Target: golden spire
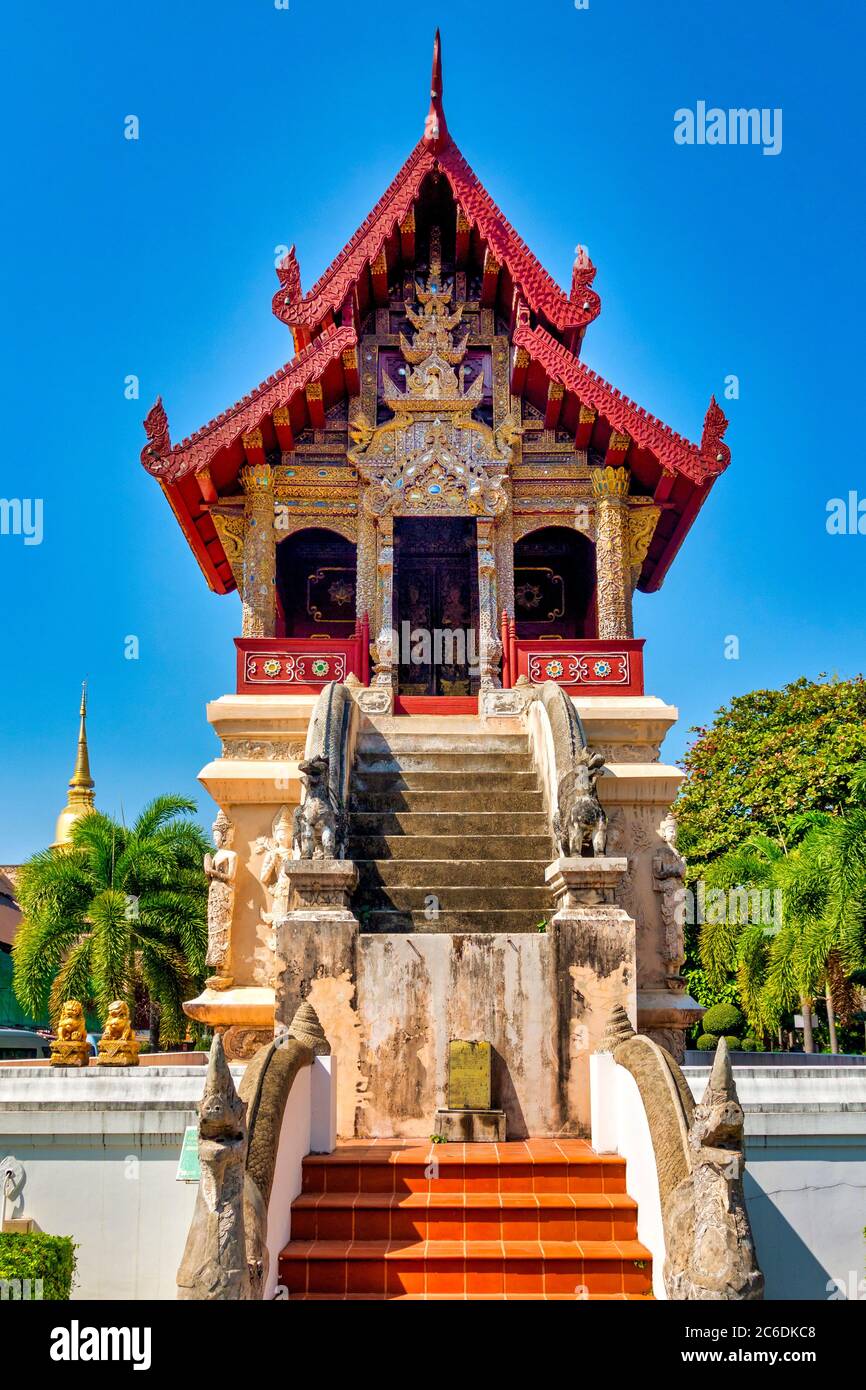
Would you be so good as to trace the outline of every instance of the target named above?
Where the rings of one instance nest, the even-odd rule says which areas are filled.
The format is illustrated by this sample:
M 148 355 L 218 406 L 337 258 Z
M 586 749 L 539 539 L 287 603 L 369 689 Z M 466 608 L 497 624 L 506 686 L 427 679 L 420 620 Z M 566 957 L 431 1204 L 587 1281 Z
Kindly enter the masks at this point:
M 67 803 L 57 820 L 53 849 L 70 843 L 72 826 L 85 814 L 94 807 L 94 783 L 90 770 L 86 730 L 86 681 L 82 685 L 80 709 L 80 722 L 76 762 L 69 784 Z

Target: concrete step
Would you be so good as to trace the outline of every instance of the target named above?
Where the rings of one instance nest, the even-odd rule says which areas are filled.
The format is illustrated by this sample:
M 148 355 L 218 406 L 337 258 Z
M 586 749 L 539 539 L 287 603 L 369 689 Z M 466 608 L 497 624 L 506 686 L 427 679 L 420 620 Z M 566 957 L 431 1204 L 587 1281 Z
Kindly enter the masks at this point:
M 527 934 L 539 931 L 541 923 L 548 923 L 553 914 L 553 908 L 505 909 L 469 909 L 440 911 L 431 917 L 425 909 L 371 908 L 355 903 L 354 909 L 361 922 L 361 931 L 365 934 L 430 934 L 441 933 L 466 935 L 479 934 Z
M 447 769 L 383 768 L 360 767 L 356 764 L 352 771 L 350 785 L 350 795 L 356 799 L 368 793 L 381 794 L 389 790 L 448 791 L 466 791 L 469 784 L 465 771 L 453 766 Z M 537 791 L 539 787 L 536 771 L 531 770 L 474 769 L 471 786 L 478 785 L 483 777 L 484 795 L 496 791 Z
M 350 835 L 354 837 L 403 835 L 415 837 L 426 837 L 443 835 L 480 836 L 485 838 L 489 835 L 547 837 L 549 843 L 549 829 L 546 814 L 542 812 L 515 812 L 484 809 L 465 813 L 444 812 L 372 811 L 354 811 L 350 818 Z M 477 805 L 487 807 L 490 801 L 480 792 L 476 797 Z
M 519 833 L 505 835 L 473 836 L 460 833 L 460 818 L 455 816 L 452 827 L 453 833 L 377 835 L 350 834 L 346 857 L 356 861 L 424 860 L 458 862 L 462 860 L 498 861 L 536 860 L 549 863 L 553 857 L 551 838 L 546 834 Z
M 459 735 L 482 736 L 493 728 L 476 714 L 450 715 L 419 714 L 411 715 L 375 715 L 367 714 L 362 719 L 361 732 L 377 732 L 385 736 L 410 733 L 414 735 L 432 733 L 446 734 L 452 738 Z M 496 719 L 495 731 L 523 732 L 521 719 L 514 717 Z
M 385 753 L 391 750 L 396 753 L 450 752 L 457 753 L 518 753 L 528 760 L 529 756 L 528 738 L 525 733 L 479 733 L 471 737 L 446 731 L 441 733 L 422 734 L 409 732 L 390 733 L 386 736 L 376 732 L 359 732 L 356 747 L 357 752 L 365 757 Z
M 354 898 L 356 906 L 372 910 L 393 908 L 423 911 L 432 896 L 437 899 L 439 912 L 460 912 L 466 909 L 485 909 L 489 911 L 512 909 L 537 910 L 540 919 L 543 915 L 552 913 L 551 894 L 544 886 L 453 886 L 425 883 L 411 886 L 398 885 L 377 887 L 372 885 L 359 886 Z
M 438 860 L 399 858 L 355 861 L 359 874 L 359 892 L 362 896 L 380 887 L 407 889 L 418 886 L 431 888 L 438 892 L 457 889 L 489 888 L 498 891 L 507 888 L 544 888 L 544 872 L 551 859 L 548 855 L 535 860 L 447 859 Z
M 413 771 L 446 772 L 464 771 L 481 772 L 526 772 L 532 770 L 527 756 L 519 752 L 481 752 L 453 747 L 449 749 L 409 752 L 383 749 L 380 753 L 358 750 L 355 766 L 360 773 Z
M 360 797 L 350 797 L 350 807 L 361 812 L 374 812 L 393 811 L 436 814 L 446 813 L 455 814 L 470 813 L 478 809 L 479 793 L 473 789 L 458 791 L 420 791 L 395 788 L 382 793 L 366 792 Z M 489 790 L 485 780 L 484 789 L 484 804 L 488 811 L 506 811 L 524 813 L 542 813 L 544 809 L 543 793 L 539 791 Z

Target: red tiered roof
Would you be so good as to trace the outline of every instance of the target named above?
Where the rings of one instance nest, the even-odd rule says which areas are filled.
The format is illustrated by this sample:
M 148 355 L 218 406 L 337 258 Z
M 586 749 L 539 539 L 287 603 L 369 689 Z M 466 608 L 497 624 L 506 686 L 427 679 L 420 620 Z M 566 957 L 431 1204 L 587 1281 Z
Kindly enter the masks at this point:
M 277 448 L 292 449 L 294 437 L 306 427 L 323 423 L 322 412 L 343 395 L 358 393 L 357 343 L 363 317 L 372 306 L 387 303 L 390 274 L 414 246 L 414 210 L 428 176 L 445 175 L 457 207 L 464 255 L 470 244 L 483 272 L 483 301 L 495 306 L 513 329 L 512 390 L 544 408 L 547 426 L 573 431 L 577 447 L 604 451 L 609 462 L 630 463 L 640 492 L 652 495 L 664 509 L 640 578 L 642 588 L 657 588 L 708 491 L 731 457 L 723 439 L 727 421 L 713 400 L 707 413 L 701 445 L 694 445 L 642 409 L 585 366 L 578 356 L 587 325 L 600 313 L 600 298 L 592 287 L 596 269 L 583 249 L 574 264 L 570 294 L 566 294 L 537 261 L 469 167 L 448 131 L 442 100 L 441 46 L 436 31 L 430 103 L 423 136 L 373 211 L 310 291 L 304 295 L 294 246 L 277 269 L 280 285 L 272 303 L 275 315 L 292 328 L 297 355 L 247 396 L 178 445 L 172 446 L 161 400 L 148 413 L 142 463 L 159 480 L 212 589 L 226 593 L 236 585 L 206 506 L 237 487 L 237 474 L 245 461 L 256 461 Z

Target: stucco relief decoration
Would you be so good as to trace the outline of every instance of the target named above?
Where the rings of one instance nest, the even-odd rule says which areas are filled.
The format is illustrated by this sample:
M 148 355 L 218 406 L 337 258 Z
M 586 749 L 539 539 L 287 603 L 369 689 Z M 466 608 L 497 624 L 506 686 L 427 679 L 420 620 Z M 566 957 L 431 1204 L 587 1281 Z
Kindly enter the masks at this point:
M 677 823 L 673 811 L 666 815 L 659 828 L 662 845 L 652 858 L 653 888 L 659 896 L 661 916 L 664 928 L 666 979 L 669 988 L 680 989 L 683 983 L 679 973 L 685 960 L 684 931 L 686 898 L 684 883 L 687 864 L 677 848 Z
M 221 808 L 213 824 L 214 854 L 207 853 L 204 858 L 204 871 L 208 881 L 208 939 L 206 964 L 213 973 L 208 980 L 209 987 L 227 987 L 232 981 L 226 974 L 228 958 L 238 860 L 238 854 L 231 848 L 234 831 L 232 823 Z
M 431 231 L 430 269 L 426 285 L 415 284 L 419 310 L 406 303 L 406 315 L 414 330 L 411 344 L 401 333 L 400 350 L 409 367 L 403 391 L 385 374 L 383 398 L 394 417 L 378 426 L 363 412 L 356 412 L 350 429 L 352 444 L 347 455 L 364 482 L 364 506 L 370 515 L 442 513 L 456 515 L 499 516 L 507 507 L 505 484 L 520 426 L 509 416 L 496 431 L 472 416 L 483 395 L 483 380 L 480 375 L 467 386 L 464 359 L 469 336 L 468 329 L 457 340 L 465 305 L 461 302 L 451 307 L 453 291 L 443 283 L 438 227 Z
M 262 920 L 269 925 L 288 914 L 291 894 L 291 886 L 288 871 L 293 861 L 293 818 L 287 806 L 283 805 L 279 808 L 272 822 L 271 835 L 257 838 L 254 848 L 256 852 L 263 855 L 259 878 L 262 885 L 270 891 L 271 911 L 262 913 Z

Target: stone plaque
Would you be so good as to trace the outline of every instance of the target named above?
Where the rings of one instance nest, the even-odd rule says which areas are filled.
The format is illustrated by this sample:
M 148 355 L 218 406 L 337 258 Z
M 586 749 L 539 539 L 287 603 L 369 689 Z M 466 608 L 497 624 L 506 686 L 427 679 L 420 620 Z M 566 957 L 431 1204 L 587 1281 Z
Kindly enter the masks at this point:
M 454 1110 L 489 1110 L 491 1106 L 491 1046 L 489 1042 L 479 1042 L 452 1040 L 449 1045 L 448 1108 Z

